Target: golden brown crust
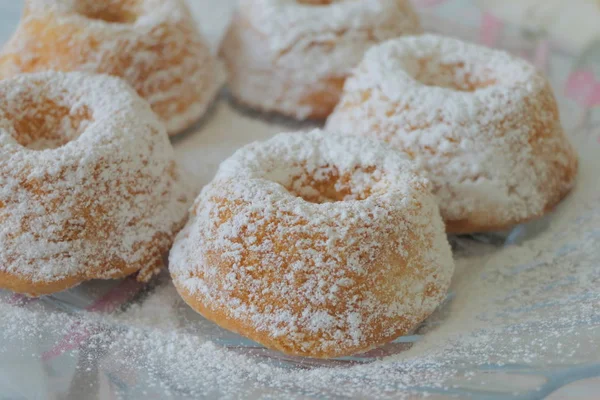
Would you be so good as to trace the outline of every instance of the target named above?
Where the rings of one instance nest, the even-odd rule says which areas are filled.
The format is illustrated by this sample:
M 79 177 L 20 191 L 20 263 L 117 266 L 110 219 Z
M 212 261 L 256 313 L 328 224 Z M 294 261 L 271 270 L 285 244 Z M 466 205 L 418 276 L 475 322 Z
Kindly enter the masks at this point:
M 374 333 L 370 342 L 353 348 L 349 348 L 340 343 L 337 348 L 325 351 L 310 347 L 302 348 L 294 345 L 286 336 L 274 337 L 267 332 L 260 332 L 253 327 L 237 319 L 231 317 L 225 309 L 213 309 L 208 307 L 194 295 L 176 285 L 177 290 L 186 303 L 193 309 L 207 319 L 226 329 L 248 338 L 270 349 L 279 351 L 290 356 L 298 356 L 325 359 L 333 358 L 356 354 L 360 354 L 379 347 L 399 337 L 410 333 L 412 329 L 425 319 L 429 314 L 424 314 L 415 321 L 408 321 L 401 318 L 395 321 L 396 329 L 392 331 L 379 331 Z M 278 307 L 278 303 L 273 303 L 273 307 Z M 319 337 L 312 340 L 318 341 Z
M 306 116 L 306 120 L 323 121 L 332 113 L 336 106 L 343 88 L 345 78 L 331 78 L 322 82 L 322 85 L 327 87 L 326 89 L 318 90 L 304 96 L 301 101 L 302 106 L 309 106 L 312 111 Z M 267 113 L 272 112 L 273 110 L 238 96 L 234 93 L 230 93 L 235 102 L 248 108 L 256 110 L 260 112 Z M 282 110 L 277 110 L 278 114 L 291 118 L 296 118 L 295 113 Z
M 345 80 L 345 77 L 330 77 L 332 78 L 323 79 L 318 86 L 323 87 L 323 89 L 315 91 L 304 96 L 300 101 L 300 105 L 305 106 L 309 106 L 312 111 L 308 114 L 307 119 L 318 120 L 325 120 L 333 111 L 338 102 L 342 92 Z
M 16 274 L 0 270 L 0 288 L 34 297 L 46 295 L 66 290 L 93 279 L 121 279 L 138 272 L 137 280 L 141 282 L 147 282 L 156 272 L 164 267 L 163 257 L 168 251 L 173 237 L 169 238 L 165 234 L 161 239 L 157 238 L 146 244 L 144 252 L 146 256 L 138 262 L 126 264 L 123 260 L 107 259 L 105 264 L 100 269 L 95 267 L 84 269 L 85 272 L 50 281 L 37 280 L 22 274 Z M 175 233 L 180 229 L 176 228 Z
M 266 105 L 260 98 L 252 98 L 235 89 L 239 86 L 243 86 L 246 82 L 240 81 L 248 78 L 240 67 L 238 58 L 247 51 L 245 42 L 248 35 L 253 35 L 254 46 L 261 47 L 266 43 L 267 38 L 245 18 L 239 15 L 234 18 L 227 32 L 220 50 L 220 54 L 229 72 L 232 95 L 238 103 L 265 113 L 274 111 L 291 118 L 298 118 L 297 110 L 279 106 L 288 99 L 295 98 L 298 88 L 306 88 L 297 100 L 297 108 L 311 110 L 304 115 L 302 119 L 315 120 L 324 120 L 332 113 L 341 96 L 347 73 L 343 76 L 327 76 L 313 82 L 308 86 L 301 82 L 295 82 L 292 71 L 287 72 L 283 69 L 272 66 L 263 65 L 252 72 L 272 77 L 263 84 L 268 85 L 281 86 L 281 92 Z M 264 91 L 269 92 L 274 89 L 267 89 Z
M 343 4 L 326 0 L 306 0 L 285 7 L 303 7 L 302 12 L 317 12 L 310 22 L 311 26 L 302 32 L 301 25 L 308 22 L 300 20 L 292 22 L 285 18 L 295 19 L 292 14 L 267 2 L 261 5 L 241 7 L 230 25 L 220 48 L 220 54 L 226 63 L 229 74 L 229 88 L 236 101 L 263 112 L 276 112 L 291 118 L 321 120 L 330 115 L 340 98 L 344 83 L 352 67 L 360 61 L 360 53 L 379 42 L 403 34 L 413 34 L 421 31 L 418 19 L 409 2 L 394 0 L 378 0 L 382 9 L 378 14 L 368 7 L 359 11 L 352 5 L 346 11 Z M 332 27 L 327 20 L 330 11 L 328 6 L 332 4 L 341 12 L 363 12 L 365 20 L 356 26 Z M 278 31 L 277 24 L 268 27 L 260 21 L 264 13 L 272 13 L 268 20 L 285 19 L 281 26 L 290 25 L 290 29 L 299 32 L 295 41 L 289 41 L 282 48 L 272 44 L 280 41 L 285 33 Z M 361 16 L 354 15 L 352 21 Z
M 507 231 L 513 228 L 517 225 L 530 222 L 542 217 L 547 214 L 552 212 L 560 203 L 562 200 L 570 194 L 571 189 L 564 191 L 559 199 L 547 207 L 542 214 L 525 219 L 520 219 L 507 222 L 496 222 L 484 224 L 480 223 L 475 223 L 469 220 L 445 220 L 446 232 L 450 234 L 464 234 L 477 233 L 496 232 Z M 493 217 L 493 211 L 488 214 Z
M 63 291 L 76 286 L 90 279 L 83 275 L 71 276 L 61 279 L 53 281 L 35 281 L 27 277 L 13 274 L 0 270 L 0 287 L 4 289 L 34 297 L 38 297 Z M 130 275 L 138 271 L 139 267 L 135 266 L 127 269 L 120 270 L 109 279 L 119 279 Z
M 374 137 L 387 142 L 408 155 L 428 174 L 449 233 L 468 233 L 497 231 L 541 217 L 552 210 L 573 188 L 578 168 L 577 156 L 561 125 L 556 101 L 547 79 L 528 63 L 502 52 L 434 35 L 424 35 L 394 40 L 372 49 L 347 83 L 342 100 L 327 122 L 327 129 L 348 134 Z M 390 84 L 396 83 L 392 90 L 379 82 L 387 76 L 394 76 Z M 416 65 L 409 73 L 403 70 L 406 59 Z M 456 62 L 456 54 L 463 59 Z M 385 62 L 391 58 L 397 63 Z
M 150 102 L 153 109 L 167 127 L 169 134 L 179 133 L 200 117 L 212 100 L 220 83 L 220 77 L 215 70 L 216 65 L 209 48 L 198 32 L 189 12 L 178 10 L 183 17 L 177 24 L 167 19 L 148 30 L 137 32 L 126 5 L 131 1 L 125 1 L 117 8 L 108 10 L 113 3 L 107 2 L 104 13 L 93 13 L 85 7 L 77 11 L 82 13 L 81 19 L 66 19 L 62 14 L 50 12 L 42 14 L 31 5 L 26 10 L 18 30 L 0 54 L 0 80 L 18 74 L 44 71 L 49 69 L 66 72 L 77 71 L 100 73 L 124 78 L 140 95 Z M 114 22 L 130 24 L 130 29 L 121 31 L 104 30 L 97 28 L 100 20 L 110 24 Z M 84 6 L 85 0 L 79 0 L 75 3 Z M 86 22 L 84 17 L 94 20 Z
M 348 327 L 332 327 L 330 331 L 314 331 L 308 326 L 298 326 L 301 340 L 287 335 L 277 335 L 271 330 L 258 328 L 250 315 L 234 315 L 228 307 L 213 307 L 200 294 L 192 293 L 181 284 L 180 275 L 172 271 L 176 288 L 187 304 L 206 318 L 227 329 L 249 338 L 271 349 L 277 350 L 289 355 L 319 358 L 333 358 L 362 353 L 382 345 L 402 335 L 408 334 L 430 314 L 431 309 L 424 307 L 407 308 L 402 314 L 386 316 L 382 315 L 372 318 L 368 310 L 351 311 L 355 302 L 368 298 L 367 293 L 374 292 L 378 303 L 393 309 L 398 301 L 407 304 L 438 304 L 445 294 L 449 280 L 428 276 L 431 272 L 423 255 L 433 246 L 433 235 L 421 237 L 411 232 L 403 245 L 404 254 L 399 256 L 389 249 L 382 250 L 380 255 L 368 266 L 370 273 L 366 275 L 347 273 L 345 277 L 353 282 L 351 286 L 343 288 L 344 294 L 335 300 L 320 306 L 320 310 L 330 315 L 344 315 L 350 312 L 361 314 L 358 318 L 369 325 L 360 327 L 367 334 L 359 341 L 348 340 L 351 333 L 344 330 Z M 280 237 L 274 236 L 270 227 L 253 233 L 256 248 L 265 243 L 274 242 L 273 254 L 263 254 L 247 250 L 242 255 L 245 267 L 261 275 L 264 287 L 277 288 L 281 282 L 283 276 L 294 270 L 293 264 L 302 258 L 302 251 L 294 249 L 300 241 L 319 243 L 320 234 L 291 234 L 292 227 L 286 227 L 285 221 L 273 221 L 271 225 L 279 225 L 279 229 L 287 233 Z M 263 292 L 257 302 L 254 286 L 239 286 L 235 294 L 236 301 L 259 312 L 267 312 L 271 309 L 294 309 L 294 314 L 301 315 L 309 306 L 274 290 Z M 226 285 L 228 275 L 234 267 L 221 253 L 208 251 L 204 260 L 206 266 L 218 270 L 218 276 L 210 275 L 217 285 Z M 260 258 L 285 256 L 290 262 L 268 271 L 260 265 Z M 399 282 L 413 282 L 416 286 L 427 282 L 424 294 L 403 289 Z M 301 286 L 312 278 L 307 276 L 298 278 L 296 290 L 301 290 Z M 223 221 L 211 221 L 218 225 L 235 216 L 221 212 Z M 222 209 L 229 209 L 227 199 L 213 200 L 220 202 Z M 202 271 L 197 271 L 192 275 L 201 279 L 208 279 Z M 394 215 L 399 225 L 407 222 L 399 215 Z M 313 261 L 313 268 L 319 268 L 318 263 Z M 396 240 L 390 235 L 389 244 Z M 346 258 L 346 253 L 340 253 L 339 257 Z M 197 242 L 190 246 L 203 246 Z M 403 296 L 401 300 L 397 299 L 400 292 Z M 343 266 L 349 261 L 342 261 Z M 361 230 L 357 225 L 355 231 Z
M 45 72 L 37 74 L 25 74 L 0 82 L 0 172 L 3 177 L 0 189 L 0 287 L 35 296 L 66 289 L 87 280 L 120 278 L 139 271 L 138 280 L 146 281 L 164 266 L 163 257 L 187 217 L 190 193 L 173 158 L 172 150 L 165 131 L 147 104 L 124 81 L 107 76 L 76 73 Z
M 402 156 L 380 143 L 352 137 L 345 137 L 316 130 L 305 134 L 282 134 L 264 143 L 255 143 L 239 151 L 222 165 L 218 174 L 197 199 L 188 223 L 178 236 L 170 253 L 169 268 L 176 288 L 191 307 L 219 325 L 248 337 L 268 347 L 291 355 L 330 358 L 365 352 L 412 330 L 440 304 L 448 287 L 453 269 L 452 257 L 437 207 L 425 180 L 417 176 Z
M 442 205 L 442 216 L 445 217 L 446 231 L 453 234 L 463 234 L 479 232 L 490 232 L 507 230 L 516 225 L 532 221 L 545 215 L 553 210 L 572 191 L 578 170 L 578 158 L 571 148 L 561 148 L 557 145 L 553 150 L 554 154 L 564 153 L 568 161 L 564 163 L 548 163 L 547 167 L 550 180 L 540 181 L 539 193 L 544 193 L 546 205 L 541 213 L 521 218 L 512 218 L 508 219 L 499 214 L 497 210 L 492 208 L 478 212 L 471 212 L 464 219 L 456 220 L 446 217 Z M 555 132 L 556 127 L 542 124 L 534 123 L 530 138 L 530 143 L 533 153 L 540 157 L 545 158 L 549 151 L 544 141 L 554 135 L 564 135 L 562 128 L 558 125 L 559 134 Z M 380 125 L 375 125 L 369 130 L 368 134 L 391 141 L 392 137 L 382 129 Z M 539 98 L 544 101 L 546 111 L 555 108 L 554 98 L 549 88 L 547 92 Z M 360 103 L 347 102 L 339 106 L 339 111 L 351 114 L 353 110 L 362 107 Z M 405 126 L 401 129 L 407 132 L 419 131 L 430 128 L 432 126 L 420 125 L 418 126 Z M 416 152 L 424 150 L 410 147 L 398 147 L 413 159 Z M 389 115 L 393 115 L 393 110 L 402 109 L 398 104 L 389 104 Z M 373 95 L 373 91 L 366 91 L 360 96 L 366 101 Z M 425 150 L 430 156 L 435 157 L 436 149 L 429 148 Z M 368 118 L 375 119 L 375 111 L 373 110 Z M 553 121 L 558 121 L 558 115 L 555 109 L 556 117 Z

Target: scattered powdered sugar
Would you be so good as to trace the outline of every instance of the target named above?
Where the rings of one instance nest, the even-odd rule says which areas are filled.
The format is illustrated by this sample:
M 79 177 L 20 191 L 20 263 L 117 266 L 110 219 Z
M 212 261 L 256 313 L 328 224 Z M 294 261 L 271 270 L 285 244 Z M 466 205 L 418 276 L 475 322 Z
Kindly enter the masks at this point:
M 121 77 L 134 87 L 138 93 L 148 101 L 160 118 L 170 134 L 179 133 L 205 113 L 224 81 L 222 70 L 198 31 L 188 8 L 183 0 L 104 1 L 86 0 L 28 0 L 24 17 L 16 32 L 0 53 L 0 77 L 9 77 L 24 72 L 36 72 L 45 70 L 78 71 L 94 73 L 104 73 Z M 43 40 L 45 36 L 52 37 L 53 43 L 47 43 Z
M 308 99 L 312 93 L 324 92 L 323 97 L 339 97 L 340 85 L 334 80 L 343 80 L 360 61 L 368 48 L 387 39 L 406 34 L 415 34 L 420 32 L 419 20 L 409 1 L 401 0 L 335 1 L 325 5 L 307 5 L 295 0 L 242 0 L 221 50 L 228 64 L 230 72 L 229 88 L 240 102 L 268 111 L 276 110 L 301 119 L 317 111 Z
M 0 271 L 38 281 L 49 282 L 67 277 L 80 276 L 85 279 L 119 276 L 127 266 L 138 265 L 146 277 L 154 271 L 161 259 L 160 251 L 168 250 L 173 234 L 185 219 L 191 192 L 181 181 L 180 171 L 174 161 L 174 154 L 164 130 L 146 103 L 121 80 L 106 76 L 71 73 L 45 72 L 0 81 L 0 220 Z
M 211 310 L 219 310 L 249 329 L 258 331 L 274 340 L 289 341 L 293 351 L 325 354 L 352 348 L 365 350 L 402 329 L 406 332 L 432 312 L 445 296 L 453 270 L 452 258 L 437 208 L 424 180 L 416 174 L 407 160 L 386 145 L 375 141 L 316 130 L 308 133 L 281 134 L 263 143 L 255 143 L 241 149 L 222 165 L 213 182 L 204 189 L 192 209 L 192 217 L 176 240 L 170 255 L 170 270 L 177 286 Z
M 252 398 L 358 398 L 401 399 L 429 393 L 434 399 L 439 392 L 462 397 L 479 396 L 488 389 L 496 396 L 509 392 L 540 398 L 562 384 L 591 375 L 594 371 L 585 367 L 598 362 L 597 349 L 600 344 L 600 295 L 597 290 L 600 279 L 599 189 L 597 185 L 597 158 L 585 139 L 578 141 L 582 157 L 582 169 L 576 190 L 549 219 L 515 229 L 509 238 L 520 237 L 520 245 L 499 246 L 477 242 L 467 238 L 453 238 L 456 271 L 451 288 L 452 301 L 431 317 L 412 336 L 420 339 L 407 352 L 403 343 L 387 346 L 378 361 L 368 357 L 357 360 L 371 362 L 365 365 L 337 362 L 321 363 L 305 359 L 292 359 L 263 351 L 207 321 L 188 308 L 168 280 L 160 280 L 155 290 L 121 313 L 68 315 L 55 307 L 62 305 L 57 299 L 47 299 L 40 303 L 10 304 L 11 295 L 0 291 L 0 352 L 5 368 L 0 375 L 13 385 L 3 385 L 5 390 L 16 387 L 21 397 L 45 396 L 48 392 L 69 393 L 78 398 L 115 392 L 117 397 Z M 64 341 L 75 344 L 59 359 L 40 361 L 39 354 Z M 49 370 L 56 378 L 48 381 Z
M 371 49 L 346 83 L 342 100 L 327 122 L 327 128 L 347 134 L 376 137 L 406 151 L 422 170 L 428 171 L 445 219 L 449 221 L 471 219 L 481 226 L 501 226 L 538 216 L 558 201 L 572 187 L 577 166 L 576 156 L 560 125 L 557 107 L 549 83 L 531 64 L 502 51 L 489 49 L 454 39 L 432 35 L 397 38 Z M 489 210 L 495 210 L 492 219 Z

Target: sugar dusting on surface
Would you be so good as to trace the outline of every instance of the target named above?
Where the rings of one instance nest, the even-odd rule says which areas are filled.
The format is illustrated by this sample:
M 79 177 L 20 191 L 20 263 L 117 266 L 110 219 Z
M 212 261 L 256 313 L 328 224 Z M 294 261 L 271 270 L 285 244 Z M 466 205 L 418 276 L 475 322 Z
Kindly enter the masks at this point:
M 241 149 L 223 163 L 213 182 L 204 189 L 192 209 L 190 220 L 176 240 L 170 255 L 169 265 L 178 287 L 183 289 L 209 309 L 224 313 L 239 324 L 276 340 L 284 336 L 287 344 L 297 352 L 328 353 L 350 348 L 367 349 L 383 337 L 389 337 L 402 327 L 405 332 L 432 312 L 445 296 L 453 270 L 451 254 L 434 199 L 427 189 L 427 182 L 416 174 L 407 159 L 386 145 L 375 141 L 316 130 L 307 133 L 280 134 L 265 142 L 252 144 Z
M 576 171 L 576 156 L 560 125 L 557 108 L 549 83 L 529 62 L 499 50 L 494 50 L 442 36 L 428 34 L 395 39 L 371 49 L 346 84 L 342 100 L 327 122 L 327 128 L 344 133 L 378 138 L 406 151 L 422 169 L 429 172 L 445 220 L 474 220 L 484 226 L 499 221 L 520 221 L 540 215 L 574 185 L 574 181 L 563 177 L 564 171 Z M 494 210 L 493 219 L 488 210 Z
M 0 270 L 46 282 L 80 274 L 98 277 L 111 277 L 120 271 L 107 270 L 107 265 L 133 264 L 146 260 L 145 268 L 155 268 L 161 256 L 147 257 L 158 249 L 167 250 L 173 233 L 185 218 L 191 192 L 181 181 L 181 174 L 174 161 L 174 154 L 164 130 L 146 103 L 120 79 L 77 73 L 46 72 L 0 81 L 0 193 L 1 215 L 0 244 Z
M 230 67 L 230 89 L 241 102 L 265 110 L 279 110 L 285 114 L 301 119 L 313 112 L 312 105 L 303 100 L 313 92 L 326 91 L 336 96 L 339 89 L 328 86 L 324 81 L 331 79 L 344 78 L 360 61 L 368 48 L 387 39 L 407 34 L 415 34 L 421 31 L 418 18 L 408 0 L 336 1 L 326 6 L 315 6 L 300 4 L 295 0 L 241 0 L 237 15 L 223 44 L 223 53 Z

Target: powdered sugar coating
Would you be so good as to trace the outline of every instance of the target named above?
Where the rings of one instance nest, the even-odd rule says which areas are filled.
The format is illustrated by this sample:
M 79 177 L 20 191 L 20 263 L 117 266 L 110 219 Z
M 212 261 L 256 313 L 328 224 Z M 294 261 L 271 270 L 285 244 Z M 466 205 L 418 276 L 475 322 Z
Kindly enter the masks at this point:
M 327 122 L 327 128 L 351 135 L 375 136 L 408 153 L 421 169 L 428 172 L 445 220 L 462 226 L 466 231 L 476 229 L 497 229 L 539 216 L 557 203 L 572 188 L 577 168 L 576 156 L 561 127 L 556 102 L 548 82 L 530 63 L 504 52 L 434 35 L 423 35 L 392 40 L 370 50 L 345 87 L 343 99 Z
M 176 230 L 183 224 L 191 198 L 189 188 L 181 182 L 181 174 L 173 159 L 174 154 L 165 131 L 147 104 L 124 81 L 106 76 L 77 73 L 46 72 L 37 74 L 25 74 L 0 82 L 0 255 L 0 275 L 6 279 L 0 286 L 10 287 L 7 276 L 16 276 L 34 283 L 52 282 L 75 277 L 80 281 L 97 278 L 110 278 L 140 270 L 140 279 L 146 279 L 160 268 L 162 255 L 169 247 Z
M 343 80 L 360 61 L 368 48 L 385 40 L 405 34 L 419 33 L 421 28 L 416 14 L 407 0 L 334 1 L 327 5 L 307 5 L 295 0 L 240 0 L 238 11 L 222 46 L 222 53 L 229 67 L 229 88 L 239 101 L 265 111 L 277 111 L 299 119 L 327 116 L 339 98 Z
M 453 269 L 452 257 L 437 207 L 424 179 L 417 175 L 408 161 L 385 145 L 365 139 L 345 137 L 316 130 L 306 134 L 295 133 L 281 134 L 265 142 L 245 146 L 222 164 L 214 181 L 205 188 L 194 204 L 189 222 L 177 238 L 170 255 L 170 270 L 177 288 L 187 302 L 209 319 L 271 347 L 293 354 L 327 357 L 365 351 L 407 332 L 433 311 L 444 297 Z
M 17 30 L 0 54 L 0 77 L 8 77 L 25 72 L 36 72 L 45 70 L 78 71 L 107 74 L 122 77 L 138 91 L 151 105 L 171 135 L 177 133 L 188 127 L 204 114 L 224 81 L 220 68 L 197 29 L 187 6 L 183 0 L 111 0 L 99 2 L 91 0 L 27 0 L 23 18 Z

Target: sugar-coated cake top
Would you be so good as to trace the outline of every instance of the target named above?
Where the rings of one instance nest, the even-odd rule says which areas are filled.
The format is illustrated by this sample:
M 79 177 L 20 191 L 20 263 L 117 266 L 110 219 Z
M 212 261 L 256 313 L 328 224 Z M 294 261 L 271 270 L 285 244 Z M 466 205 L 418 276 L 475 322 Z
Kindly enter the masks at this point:
M 346 83 L 342 100 L 327 122 L 327 128 L 347 134 L 377 137 L 408 153 L 422 171 L 427 171 L 445 218 L 455 220 L 472 218 L 518 221 L 543 213 L 551 196 L 566 189 L 557 187 L 572 185 L 572 179 L 561 180 L 559 173 L 572 169 L 575 157 L 561 126 L 556 102 L 547 79 L 530 63 L 507 53 L 447 37 L 427 34 L 393 39 L 371 49 Z
M 125 263 L 138 262 L 147 256 L 147 249 L 142 244 L 152 241 L 156 234 L 170 235 L 172 230 L 185 216 L 190 189 L 180 183 L 179 170 L 173 161 L 174 153 L 164 129 L 148 105 L 122 80 L 104 75 L 73 73 L 46 72 L 21 76 L 0 81 L 0 210 L 2 223 L 0 229 L 0 268 L 10 273 L 25 275 L 39 281 L 50 281 L 90 271 L 110 257 Z

